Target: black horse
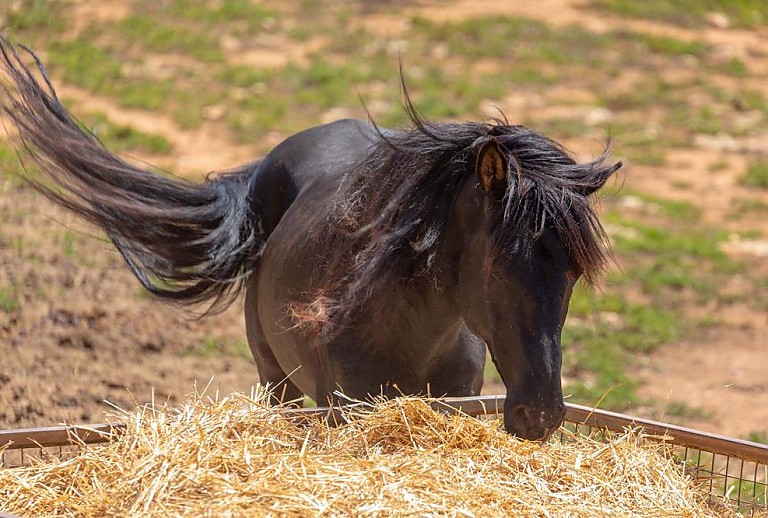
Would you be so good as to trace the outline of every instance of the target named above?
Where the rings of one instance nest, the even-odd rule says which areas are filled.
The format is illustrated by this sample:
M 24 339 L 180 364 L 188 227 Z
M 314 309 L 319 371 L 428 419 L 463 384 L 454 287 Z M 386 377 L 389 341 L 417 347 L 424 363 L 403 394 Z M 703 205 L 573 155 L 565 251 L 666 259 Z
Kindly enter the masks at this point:
M 360 399 L 381 394 L 475 395 L 481 391 L 487 345 L 507 389 L 504 423 L 508 431 L 526 439 L 544 439 L 558 427 L 565 415 L 561 386 L 561 333 L 574 283 L 582 276 L 593 281 L 607 265 L 607 241 L 589 199 L 622 164 L 604 165 L 605 155 L 590 163 L 578 164 L 555 142 L 526 128 L 498 120 L 487 123 L 431 123 L 419 118 L 406 95 L 406 108 L 415 127 L 407 131 L 388 131 L 366 122 L 344 120 L 306 130 L 285 140 L 263 159 L 197 184 L 144 171 L 115 157 L 62 107 L 36 55 L 36 75 L 7 40 L 1 39 L 2 67 L 11 81 L 3 106 L 44 176 L 30 181 L 46 196 L 104 229 L 142 285 L 156 296 L 183 304 L 205 304 L 210 312 L 224 308 L 243 290 L 248 339 L 262 383 L 271 383 L 282 400 L 294 400 L 306 394 L 323 403 L 341 394 Z

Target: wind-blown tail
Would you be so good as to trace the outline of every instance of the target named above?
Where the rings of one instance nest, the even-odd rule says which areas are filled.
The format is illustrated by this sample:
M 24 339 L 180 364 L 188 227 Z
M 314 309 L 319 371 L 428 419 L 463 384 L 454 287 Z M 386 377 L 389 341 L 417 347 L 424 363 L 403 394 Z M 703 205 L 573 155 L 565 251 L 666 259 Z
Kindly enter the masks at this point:
M 41 179 L 27 178 L 33 186 L 45 196 L 103 229 L 122 255 L 129 267 L 145 288 L 155 295 L 187 305 L 207 303 L 209 312 L 221 310 L 230 304 L 242 289 L 247 276 L 258 260 L 265 239 L 259 229 L 259 218 L 249 208 L 248 181 L 256 165 L 252 164 L 198 184 L 158 175 L 129 164 L 107 150 L 95 136 L 82 128 L 60 103 L 39 59 L 30 49 L 22 47 L 34 60 L 42 81 L 24 64 L 16 48 L 4 37 L 0 35 L 0 66 L 11 83 L 2 102 L 3 109 L 17 128 L 22 142 L 44 175 Z

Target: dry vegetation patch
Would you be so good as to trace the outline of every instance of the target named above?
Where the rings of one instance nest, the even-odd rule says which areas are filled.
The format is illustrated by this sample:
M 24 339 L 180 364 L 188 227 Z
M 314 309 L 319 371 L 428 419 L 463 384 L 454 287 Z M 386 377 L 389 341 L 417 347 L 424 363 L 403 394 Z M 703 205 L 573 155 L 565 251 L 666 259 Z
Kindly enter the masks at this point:
M 78 516 L 129 515 L 279 515 L 283 516 L 340 515 L 369 516 L 389 515 L 514 516 L 707 516 L 715 514 L 705 503 L 706 498 L 684 474 L 680 464 L 637 433 L 628 432 L 604 443 L 581 437 L 545 444 L 520 441 L 506 434 L 497 421 L 437 413 L 425 399 L 402 398 L 347 412 L 348 422 L 334 428 L 318 421 L 300 423 L 268 405 L 265 391 L 258 389 L 249 396 L 237 393 L 220 399 L 193 395 L 179 409 L 143 407 L 116 417 L 128 423 L 125 432 L 110 445 L 88 449 L 70 460 L 40 463 L 31 467 L 0 470 L 0 497 L 4 511 L 22 514 Z

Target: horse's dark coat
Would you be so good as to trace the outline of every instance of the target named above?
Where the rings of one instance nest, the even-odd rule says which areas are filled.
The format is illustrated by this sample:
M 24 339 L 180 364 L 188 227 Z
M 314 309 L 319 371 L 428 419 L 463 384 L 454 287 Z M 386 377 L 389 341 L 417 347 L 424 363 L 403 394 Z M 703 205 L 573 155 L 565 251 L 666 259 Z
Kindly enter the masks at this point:
M 380 130 L 369 123 L 347 120 L 313 128 L 292 136 L 259 161 L 198 185 L 145 172 L 116 158 L 78 124 L 60 104 L 38 61 L 43 84 L 29 71 L 8 41 L 1 39 L 2 65 L 14 86 L 2 104 L 49 183 L 32 182 L 45 195 L 103 228 L 143 285 L 158 296 L 183 303 L 209 302 L 212 309 L 223 309 L 244 288 L 248 340 L 263 383 L 272 383 L 283 400 L 307 394 L 322 403 L 339 391 L 352 398 L 419 393 L 459 396 L 480 393 L 487 345 L 506 386 L 505 425 L 509 431 L 527 439 L 546 438 L 561 422 L 564 410 L 560 382 L 560 337 L 573 285 L 581 275 L 594 280 L 606 263 L 605 237 L 588 200 L 619 166 L 603 166 L 604 156 L 589 164 L 576 164 L 557 144 L 530 130 L 501 121 L 490 123 L 427 123 L 406 104 L 416 128 L 406 131 Z

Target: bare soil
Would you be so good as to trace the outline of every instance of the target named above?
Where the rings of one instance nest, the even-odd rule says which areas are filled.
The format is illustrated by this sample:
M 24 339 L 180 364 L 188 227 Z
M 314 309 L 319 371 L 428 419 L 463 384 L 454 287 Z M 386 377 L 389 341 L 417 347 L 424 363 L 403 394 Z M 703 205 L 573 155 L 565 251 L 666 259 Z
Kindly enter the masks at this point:
M 174 402 L 195 388 L 211 384 L 211 389 L 247 391 L 258 379 L 255 366 L 248 356 L 239 302 L 221 315 L 200 320 L 143 295 L 116 252 L 90 229 L 51 205 L 29 189 L 0 184 L 0 287 L 12 287 L 20 307 L 0 313 L 0 429 L 65 422 L 99 422 L 109 403 L 124 407 L 152 400 Z M 641 396 L 658 401 L 681 401 L 700 410 L 691 415 L 662 415 L 700 428 L 738 436 L 768 427 L 768 311 L 757 312 L 735 304 L 721 317 L 726 323 L 702 334 L 696 344 L 688 340 L 665 345 L 644 359 L 638 373 Z M 576 22 L 596 31 L 607 31 L 631 23 L 633 30 L 725 46 L 741 56 L 757 56 L 749 66 L 761 73 L 768 71 L 768 39 L 763 31 L 710 28 L 696 32 L 655 22 L 621 20 L 585 9 L 583 0 L 543 0 L 539 2 L 487 2 L 479 10 L 477 2 L 463 0 L 407 7 L 403 17 L 390 14 L 371 14 L 363 22 L 370 31 L 394 37 L 408 26 L 402 21 L 413 12 L 437 20 L 454 20 L 492 13 L 529 16 L 559 26 Z M 745 192 L 737 180 L 747 161 L 738 149 L 713 150 L 700 147 L 674 150 L 663 167 L 629 165 L 624 188 L 690 202 L 701 208 L 708 223 L 735 230 L 746 222 L 729 216 Z M 254 158 L 248 147 L 231 142 L 212 121 L 192 131 L 179 128 L 166 116 L 118 107 L 114 102 L 56 81 L 62 97 L 71 100 L 71 110 L 104 112 L 110 119 L 165 136 L 174 144 L 174 157 L 133 156 L 195 179 L 210 170 L 229 168 Z M 541 95 L 590 102 L 590 91 L 559 91 L 554 86 L 546 92 L 511 94 L 501 109 L 524 116 L 541 108 Z M 759 238 L 734 243 L 726 250 L 756 268 L 767 268 L 768 246 Z M 283 65 L 285 59 L 303 59 L 307 53 L 305 48 L 292 48 L 280 55 L 265 51 L 239 56 L 238 60 L 270 66 Z M 121 2 L 79 2 L 77 6 L 97 18 L 122 16 Z M 595 140 L 586 138 L 567 142 L 569 149 L 588 155 L 596 150 Z M 762 236 L 768 236 L 768 221 L 745 221 Z M 768 83 L 758 81 L 750 86 L 768 94 Z M 644 416 L 658 411 L 649 407 L 632 410 Z M 768 142 L 740 143 L 766 150 Z M 728 164 L 714 172 L 712 165 L 724 161 Z M 500 386 L 490 386 L 487 391 L 500 391 Z

